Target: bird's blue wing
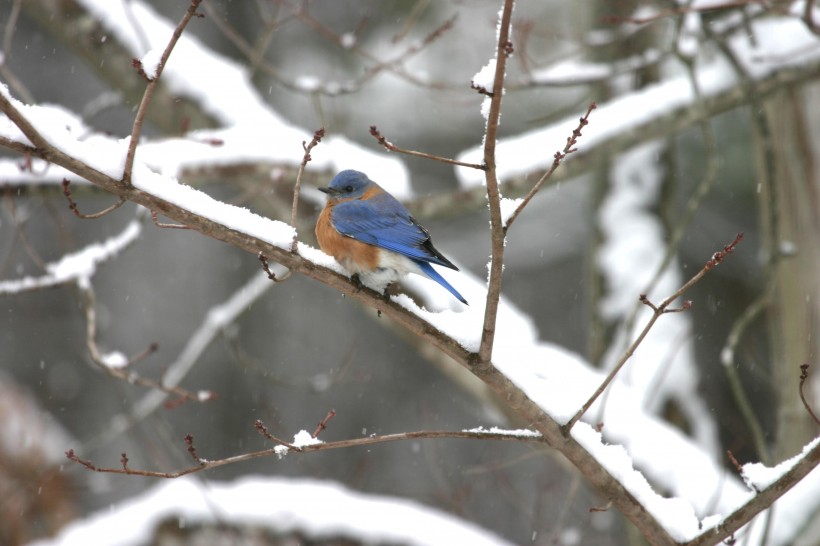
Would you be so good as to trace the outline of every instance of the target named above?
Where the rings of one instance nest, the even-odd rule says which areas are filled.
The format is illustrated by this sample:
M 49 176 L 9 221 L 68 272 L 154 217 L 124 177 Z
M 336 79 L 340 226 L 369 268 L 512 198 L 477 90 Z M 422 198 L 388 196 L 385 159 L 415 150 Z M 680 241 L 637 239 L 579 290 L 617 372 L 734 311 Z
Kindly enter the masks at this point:
M 416 260 L 452 267 L 452 264 L 446 263 L 428 249 L 425 244 L 429 241 L 429 235 L 423 227 L 416 223 L 409 213 L 398 201 L 386 194 L 365 200 L 351 200 L 340 203 L 334 207 L 332 215 L 333 225 L 338 232 L 362 242 L 390 250 Z

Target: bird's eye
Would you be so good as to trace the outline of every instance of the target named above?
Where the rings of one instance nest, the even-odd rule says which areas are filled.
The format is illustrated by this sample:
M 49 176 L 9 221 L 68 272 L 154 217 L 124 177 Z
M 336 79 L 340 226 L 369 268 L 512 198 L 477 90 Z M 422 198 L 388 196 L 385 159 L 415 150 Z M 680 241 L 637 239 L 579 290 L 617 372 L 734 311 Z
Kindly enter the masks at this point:
M 354 189 L 352 185 L 349 185 L 344 188 L 345 192 L 349 193 L 353 192 Z

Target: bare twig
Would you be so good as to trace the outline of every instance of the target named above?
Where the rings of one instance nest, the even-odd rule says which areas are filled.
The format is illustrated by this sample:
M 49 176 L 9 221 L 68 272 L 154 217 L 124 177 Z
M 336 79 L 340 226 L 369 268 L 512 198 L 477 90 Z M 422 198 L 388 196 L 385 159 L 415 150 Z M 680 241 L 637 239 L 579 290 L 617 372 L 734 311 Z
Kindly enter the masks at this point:
M 300 193 L 302 176 L 306 166 L 312 159 L 311 154 L 312 149 L 317 146 L 325 135 L 325 128 L 319 128 L 314 133 L 312 140 L 307 144 L 304 140 L 302 143 L 304 154 L 298 170 L 293 192 L 293 198 L 291 214 L 291 226 L 296 228 L 297 213 Z M 297 246 L 297 235 L 294 234 L 291 251 L 295 253 Z
M 165 386 L 160 382 L 142 377 L 133 372 L 128 370 L 129 366 L 157 349 L 157 345 L 153 343 L 144 351 L 137 355 L 136 359 L 132 358 L 115 366 L 108 362 L 101 352 L 96 341 L 96 322 L 95 295 L 91 284 L 86 282 L 78 282 L 77 286 L 81 296 L 81 300 L 86 319 L 86 342 L 91 360 L 103 371 L 109 375 L 125 382 L 175 395 L 184 400 L 196 402 L 210 401 L 216 398 L 215 393 L 208 391 L 204 391 L 197 393 L 191 392 L 182 388 Z
M 290 452 L 303 453 L 372 445 L 390 442 L 426 439 L 441 439 L 446 438 L 457 439 L 513 441 L 538 444 L 545 442 L 541 436 L 532 434 L 518 435 L 508 433 L 459 431 L 421 431 L 372 436 L 331 442 L 326 442 L 300 446 L 296 446 L 272 435 L 261 420 L 256 420 L 254 426 L 259 434 L 281 446 L 287 447 Z M 66 457 L 92 471 L 104 473 L 123 474 L 172 479 L 200 471 L 243 462 L 262 457 L 281 456 L 281 450 L 274 448 L 245 453 L 225 458 L 210 460 L 199 457 L 193 446 L 193 436 L 185 435 L 186 448 L 197 465 L 180 470 L 169 472 L 131 469 L 126 467 L 118 468 L 98 467 L 88 460 L 81 459 L 72 449 L 66 450 Z
M 319 434 L 327 428 L 327 424 L 336 414 L 335 410 L 331 409 L 323 419 L 318 423 L 316 428 L 311 435 L 313 438 L 317 438 Z
M 571 136 L 567 138 L 567 142 L 562 151 L 555 152 L 553 162 L 551 166 L 539 179 L 508 219 L 504 228 L 505 234 L 521 212 L 538 192 L 546 181 L 548 180 L 566 157 L 569 154 L 577 151 L 576 145 L 578 138 L 582 135 L 581 131 L 587 125 L 590 114 L 597 106 L 593 101 L 589 106 L 585 115 L 581 117 L 578 125 L 573 131 Z
M 687 228 L 700 208 L 703 199 L 707 196 L 717 179 L 718 161 L 716 141 L 709 117 L 705 110 L 705 97 L 697 77 L 694 62 L 688 57 L 678 52 L 678 57 L 685 66 L 692 91 L 696 99 L 692 106 L 699 111 L 701 119 L 699 124 L 706 156 L 705 164 L 706 170 L 688 200 L 682 215 L 670 229 L 665 252 L 651 279 L 643 289 L 645 293 L 653 292 L 658 283 L 676 255 L 679 244 L 686 232 Z M 640 304 L 636 304 L 623 324 L 622 332 L 632 332 L 640 309 Z M 628 343 L 628 337 L 624 336 L 624 344 Z
M 229 298 L 215 305 L 203 315 L 201 324 L 195 329 L 174 360 L 164 367 L 162 377 L 162 384 L 167 387 L 178 386 L 193 368 L 214 340 L 250 308 L 252 303 L 256 301 L 271 288 L 272 284 L 254 274 L 249 281 L 236 288 Z M 108 443 L 128 430 L 135 424 L 143 421 L 161 406 L 167 408 L 176 404 L 178 399 L 168 400 L 169 393 L 159 390 L 151 389 L 134 402 L 122 413 L 111 415 L 106 429 L 83 443 L 85 448 L 91 450 Z M 141 359 L 142 355 L 138 354 L 131 358 L 132 363 Z M 209 391 L 208 395 L 216 396 Z
M 742 474 L 742 466 L 736 458 L 731 450 L 727 450 L 726 453 L 727 457 L 730 461 L 735 469 L 738 473 L 738 474 Z
M 400 148 L 391 143 L 383 136 L 375 125 L 370 126 L 370 133 L 378 142 L 382 146 L 387 150 L 390 151 L 441 162 L 448 164 L 466 167 L 481 170 L 486 170 L 486 166 L 472 163 L 463 162 L 453 159 L 426 153 Z
M 749 481 L 744 477 L 743 467 L 736 458 L 731 450 L 727 450 L 726 454 L 728 458 L 734 467 L 738 474 L 741 479 L 758 494 L 760 492 L 757 486 Z
M 260 251 L 257 256 L 262 266 L 263 270 L 267 275 L 269 279 L 275 282 L 282 282 L 288 279 L 292 275 L 292 270 L 288 269 L 282 276 L 277 276 L 270 268 L 268 259 L 266 255 L 261 251 Z
M 130 186 L 134 159 L 144 120 L 146 113 L 163 70 L 173 49 L 191 18 L 202 15 L 195 12 L 202 0 L 190 0 L 189 7 L 174 31 L 161 57 L 154 74 L 147 75 L 150 80 L 147 85 L 136 114 L 132 129 L 121 182 L 126 186 Z
M 590 512 L 604 512 L 608 511 L 612 508 L 613 504 L 611 500 L 603 506 L 598 507 L 596 506 L 591 507 L 587 510 Z
M 63 192 L 68 201 L 70 210 L 74 213 L 74 215 L 82 219 L 98 219 L 119 208 L 126 202 L 126 199 L 120 196 L 117 202 L 99 212 L 90 214 L 86 214 L 79 212 L 76 202 L 73 200 L 70 188 L 70 181 L 65 177 L 62 182 Z
M 254 423 L 255 430 L 261 435 L 266 438 L 288 448 L 289 449 L 294 451 L 301 452 L 302 448 L 294 445 L 278 438 L 274 436 L 270 433 L 265 425 L 261 419 L 257 419 Z
M 708 272 L 721 263 L 726 256 L 733 251 L 743 238 L 743 234 L 739 233 L 734 240 L 712 256 L 699 271 L 682 286 L 657 306 L 648 300 L 644 294 L 639 297 L 641 302 L 653 309 L 653 314 L 641 332 L 618 361 L 604 380 L 592 395 L 572 418 L 561 428 L 567 436 L 575 424 L 586 412 L 604 391 L 633 354 L 657 321 L 663 314 L 685 310 L 691 307 L 691 302 L 687 301 L 679 308 L 670 308 L 669 306 L 695 284 Z
M 815 414 L 807 400 L 804 393 L 804 385 L 809 375 L 809 371 L 810 365 L 807 363 L 805 363 L 800 366 L 801 372 L 799 386 L 799 392 L 801 400 L 805 408 L 809 414 L 813 419 L 817 425 L 820 425 L 820 420 L 816 414 Z
M 195 462 L 196 462 L 201 466 L 206 465 L 207 461 L 199 457 L 196 451 L 194 444 L 194 440 L 193 435 L 187 433 L 184 437 L 184 441 L 186 445 L 186 449 Z M 122 455 L 125 456 L 125 454 Z

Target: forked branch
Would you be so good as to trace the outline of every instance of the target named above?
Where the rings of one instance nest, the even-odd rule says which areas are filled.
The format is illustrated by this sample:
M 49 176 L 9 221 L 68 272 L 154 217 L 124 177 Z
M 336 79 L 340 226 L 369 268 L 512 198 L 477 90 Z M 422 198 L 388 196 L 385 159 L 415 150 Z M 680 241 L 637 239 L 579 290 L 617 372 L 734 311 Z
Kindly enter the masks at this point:
M 691 308 L 691 301 L 685 301 L 680 308 L 670 308 L 671 304 L 679 298 L 712 269 L 721 263 L 728 254 L 733 252 L 735 248 L 743 239 L 743 233 L 738 233 L 733 241 L 712 256 L 699 271 L 682 286 L 660 304 L 656 305 L 649 301 L 645 294 L 640 294 L 640 302 L 653 309 L 653 314 L 641 332 L 621 357 L 607 376 L 592 395 L 579 410 L 562 428 L 567 436 L 572 428 L 606 389 L 645 338 L 656 322 L 663 314 L 683 311 Z

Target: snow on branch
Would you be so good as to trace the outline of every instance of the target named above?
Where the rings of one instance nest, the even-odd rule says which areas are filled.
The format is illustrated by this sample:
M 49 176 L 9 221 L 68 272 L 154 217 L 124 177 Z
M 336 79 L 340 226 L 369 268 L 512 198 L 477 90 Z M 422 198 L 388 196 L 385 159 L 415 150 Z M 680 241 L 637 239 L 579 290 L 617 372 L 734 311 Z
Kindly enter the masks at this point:
M 136 240 L 142 231 L 142 224 L 137 220 L 132 220 L 120 234 L 99 243 L 93 243 L 75 252 L 67 254 L 57 261 L 46 265 L 46 274 L 38 277 L 30 276 L 14 279 L 0 281 L 0 294 L 12 294 L 24 291 L 43 289 L 73 283 L 83 286 L 89 285 L 98 265 L 106 262 L 117 256 L 120 252 Z
M 276 445 L 270 448 L 217 459 L 207 459 L 199 455 L 192 435 L 188 434 L 183 437 L 185 448 L 196 464 L 176 471 L 157 471 L 130 468 L 127 453 L 121 453 L 121 467 L 103 467 L 81 457 L 72 449 L 67 450 L 65 454 L 68 459 L 94 472 L 172 479 L 180 478 L 189 474 L 264 457 L 275 457 L 279 459 L 292 452 L 302 454 L 335 449 L 341 449 L 400 441 L 427 439 L 454 439 L 510 441 L 532 443 L 544 443 L 543 437 L 536 432 L 528 430 L 511 431 L 498 429 L 486 430 L 481 427 L 472 430 L 452 431 L 419 431 L 380 435 L 374 435 L 337 441 L 325 442 L 318 439 L 318 433 L 325 429 L 327 420 L 337 414 L 332 411 L 317 427 L 313 434 L 303 430 L 296 433 L 291 443 L 272 434 L 264 423 L 258 419 L 254 422 L 254 428 L 259 435 Z

